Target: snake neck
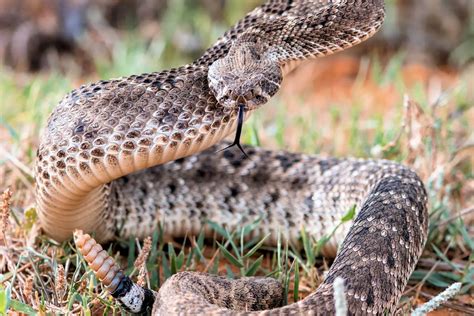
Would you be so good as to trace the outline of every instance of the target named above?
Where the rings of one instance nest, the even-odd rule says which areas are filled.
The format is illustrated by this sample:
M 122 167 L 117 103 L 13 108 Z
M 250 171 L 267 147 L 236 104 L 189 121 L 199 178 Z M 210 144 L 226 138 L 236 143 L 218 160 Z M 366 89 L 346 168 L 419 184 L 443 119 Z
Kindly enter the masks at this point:
M 36 160 L 36 190 L 38 213 L 44 231 L 54 239 L 60 241 L 70 238 L 75 228 L 94 233 L 98 240 L 103 241 L 110 239 L 114 231 L 109 219 L 114 210 L 110 209 L 110 182 L 131 173 L 197 153 L 215 144 L 236 130 L 237 111 L 220 106 L 208 88 L 206 68 L 199 72 L 195 69 L 179 76 L 174 70 L 165 72 L 94 83 L 73 91 L 62 100 L 49 119 L 47 127 L 42 137 Z M 246 120 L 252 111 L 245 111 Z M 177 101 L 177 97 L 188 102 Z

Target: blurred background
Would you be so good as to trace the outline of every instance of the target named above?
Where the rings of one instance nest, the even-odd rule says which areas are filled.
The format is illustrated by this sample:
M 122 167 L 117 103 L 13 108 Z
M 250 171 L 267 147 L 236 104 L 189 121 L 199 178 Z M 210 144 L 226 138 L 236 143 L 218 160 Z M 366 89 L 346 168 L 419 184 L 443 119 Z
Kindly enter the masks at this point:
M 29 0 L 1 0 L 0 5 L 0 61 L 15 70 L 27 71 L 58 70 L 85 74 L 98 71 L 97 59 L 109 59 L 116 57 L 117 45 L 132 35 L 136 41 L 127 45 L 144 45 L 151 50 L 148 60 L 158 59 L 169 64 L 168 59 L 179 56 L 187 60 L 198 57 L 217 37 L 240 17 L 262 1 L 252 0 L 243 1 L 233 0 Z M 388 54 L 402 48 L 409 61 L 456 66 L 462 66 L 474 58 L 474 39 L 473 0 L 392 0 L 387 2 L 388 19 L 383 30 L 370 45 L 364 45 L 365 50 L 375 47 Z
M 286 78 L 279 94 L 248 120 L 244 127 L 244 142 L 260 146 L 327 155 L 384 158 L 401 162 L 415 169 L 425 182 L 430 199 L 431 220 L 429 241 L 400 306 L 405 311 L 444 289 L 454 282 L 463 282 L 462 294 L 456 300 L 444 305 L 460 314 L 474 314 L 473 292 L 474 280 L 474 153 L 474 0 L 386 0 L 387 18 L 382 30 L 373 38 L 348 51 L 308 62 L 297 69 Z M 12 228 L 11 235 L 16 237 L 19 250 L 10 256 L 19 259 L 24 239 L 30 233 L 36 218 L 34 207 L 34 160 L 40 134 L 50 112 L 67 92 L 87 82 L 165 69 L 188 63 L 197 57 L 233 24 L 262 1 L 248 0 L 0 0 L 0 192 L 9 187 L 14 193 L 11 199 Z M 300 295 L 307 295 L 318 283 L 313 281 Z M 28 301 L 18 285 L 18 297 L 22 301 Z M 53 254 L 50 260 L 66 260 Z

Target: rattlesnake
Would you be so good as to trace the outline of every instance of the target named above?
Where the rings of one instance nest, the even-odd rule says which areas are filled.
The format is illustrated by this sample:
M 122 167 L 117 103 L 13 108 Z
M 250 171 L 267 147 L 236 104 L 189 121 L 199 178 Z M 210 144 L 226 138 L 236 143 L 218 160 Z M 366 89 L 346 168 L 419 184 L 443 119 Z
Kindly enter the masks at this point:
M 274 243 L 279 231 L 289 242 L 298 243 L 302 227 L 316 239 L 330 232 L 349 208 L 356 205 L 357 215 L 323 284 L 307 298 L 292 305 L 263 312 L 274 314 L 326 314 L 334 312 L 332 284 L 337 276 L 346 281 L 348 306 L 351 314 L 381 314 L 393 311 L 424 246 L 427 227 L 426 193 L 423 184 L 414 172 L 394 162 L 378 160 L 338 159 L 270 151 L 258 148 L 244 148 L 250 160 L 228 151 L 216 153 L 215 143 L 236 130 L 239 137 L 242 121 L 277 92 L 284 75 L 302 61 L 312 57 L 324 56 L 352 46 L 373 35 L 383 22 L 384 0 L 273 0 L 261 5 L 248 14 L 193 63 L 171 70 L 99 82 L 83 86 L 67 95 L 54 110 L 43 133 L 36 163 L 37 200 L 40 220 L 44 231 L 56 240 L 68 239 L 76 228 L 94 233 L 99 242 L 121 237 L 150 235 L 160 221 L 170 237 L 197 234 L 206 218 L 232 229 L 261 216 L 261 224 L 251 235 L 256 238 L 271 233 L 268 243 Z M 188 272 L 179 273 L 170 278 L 156 295 L 132 283 L 88 235 L 79 235 L 77 242 L 79 248 L 114 295 L 133 311 L 145 310 L 155 299 L 154 314 L 227 314 L 274 308 L 283 301 L 281 289 L 275 280 L 248 278 L 230 281 L 220 277 Z M 324 250 L 330 254 L 340 245 L 348 227 L 344 227 Z M 201 154 L 190 156 L 209 148 Z

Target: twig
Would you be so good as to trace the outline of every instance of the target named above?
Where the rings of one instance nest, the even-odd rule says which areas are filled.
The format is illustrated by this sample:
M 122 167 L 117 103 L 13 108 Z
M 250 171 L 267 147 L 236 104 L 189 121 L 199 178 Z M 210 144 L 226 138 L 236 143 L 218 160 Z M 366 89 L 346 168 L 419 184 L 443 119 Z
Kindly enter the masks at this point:
M 211 266 L 220 252 L 220 249 L 217 249 L 216 251 L 209 261 L 205 268 L 203 272 L 208 272 L 211 267 Z
M 474 315 L 474 308 L 472 308 L 464 304 L 461 304 L 453 302 L 446 302 L 442 304 L 444 307 L 459 311 L 465 314 L 470 315 Z M 431 299 L 435 296 L 422 291 L 420 293 L 422 296 L 431 300 Z
M 21 267 L 16 270 L 16 273 L 19 273 L 27 269 L 33 265 L 31 264 L 36 264 L 41 259 L 36 259 L 33 261 L 31 261 L 27 263 Z M 2 284 L 4 283 L 13 277 L 13 274 L 6 274 L 2 280 L 1 279 L 0 284 Z
M 411 315 L 414 316 L 423 316 L 432 311 L 436 309 L 441 305 L 458 294 L 461 289 L 462 283 L 458 282 L 453 284 L 444 291 L 433 298 L 428 302 L 417 308 Z

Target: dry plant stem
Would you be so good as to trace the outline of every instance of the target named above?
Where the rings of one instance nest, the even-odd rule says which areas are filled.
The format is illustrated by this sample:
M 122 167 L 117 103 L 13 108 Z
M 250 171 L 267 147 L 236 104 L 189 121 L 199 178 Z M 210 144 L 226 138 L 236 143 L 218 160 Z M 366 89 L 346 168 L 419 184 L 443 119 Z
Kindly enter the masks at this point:
M 2 205 L 0 211 L 0 232 L 2 239 L 6 245 L 7 242 L 6 233 L 8 231 L 9 227 L 10 205 L 10 201 L 12 196 L 12 192 L 10 188 L 8 188 L 3 192 L 2 197 Z
M 154 297 L 154 292 L 148 289 L 142 287 L 136 284 L 127 276 L 121 270 L 112 257 L 108 255 L 106 251 L 88 234 L 83 234 L 82 231 L 76 230 L 74 234 L 75 244 L 87 263 L 101 283 L 106 286 L 111 295 L 120 301 L 127 310 L 134 313 L 141 313 L 146 312 L 148 307 L 153 305 Z
M 1 252 L 5 253 L 4 258 L 7 268 L 8 266 L 7 271 L 15 271 L 16 267 L 16 263 L 14 262 L 11 254 L 12 250 L 11 243 L 11 238 L 8 234 L 10 230 L 9 220 L 10 214 L 10 207 L 12 192 L 10 188 L 8 188 L 3 192 L 0 204 L 0 247 L 4 247 Z
M 65 274 L 65 270 L 63 265 L 59 264 L 57 267 L 56 279 L 55 282 L 56 282 L 55 287 L 56 293 L 58 300 L 60 303 L 63 297 L 67 286 L 66 281 Z
M 148 285 L 149 284 L 148 279 L 148 273 L 146 267 L 146 265 L 142 265 L 144 266 L 140 267 L 139 272 L 137 279 L 137 284 L 142 287 L 144 287 Z
M 134 267 L 138 269 L 139 269 L 144 265 L 145 265 L 151 249 L 151 244 L 152 240 L 151 237 L 146 237 L 143 243 L 143 247 L 134 263 Z
M 33 276 L 31 274 L 27 279 L 25 284 L 23 288 L 23 295 L 25 299 L 25 303 L 30 304 L 31 302 L 33 292 L 34 280 Z
M 212 257 L 209 261 L 204 270 L 204 272 L 208 272 L 209 270 L 212 266 L 215 260 L 219 254 L 220 252 L 219 248 L 217 251 L 215 251 L 214 255 Z
M 146 266 L 146 262 L 149 255 L 151 249 L 151 245 L 152 241 L 151 237 L 147 237 L 144 241 L 143 246 L 138 257 L 137 258 L 134 263 L 135 269 L 136 267 L 139 271 L 138 279 L 137 284 L 141 286 L 145 286 L 147 282 L 148 278 L 148 276 Z
M 409 96 L 405 94 L 404 96 L 403 103 L 403 118 L 401 127 L 394 139 L 392 140 L 383 147 L 382 151 L 385 152 L 396 146 L 397 144 L 400 140 L 403 134 L 409 132 L 407 133 L 411 132 L 407 130 L 407 123 L 409 120 L 408 114 L 408 110 L 410 105 L 410 100 Z
M 33 264 L 35 264 L 40 261 L 40 259 L 36 259 L 32 262 L 29 262 L 24 265 L 18 269 L 16 271 L 17 274 L 24 271 L 25 270 L 29 269 Z M 4 284 L 7 281 L 13 277 L 13 275 L 11 274 L 3 278 L 0 282 L 0 284 Z

